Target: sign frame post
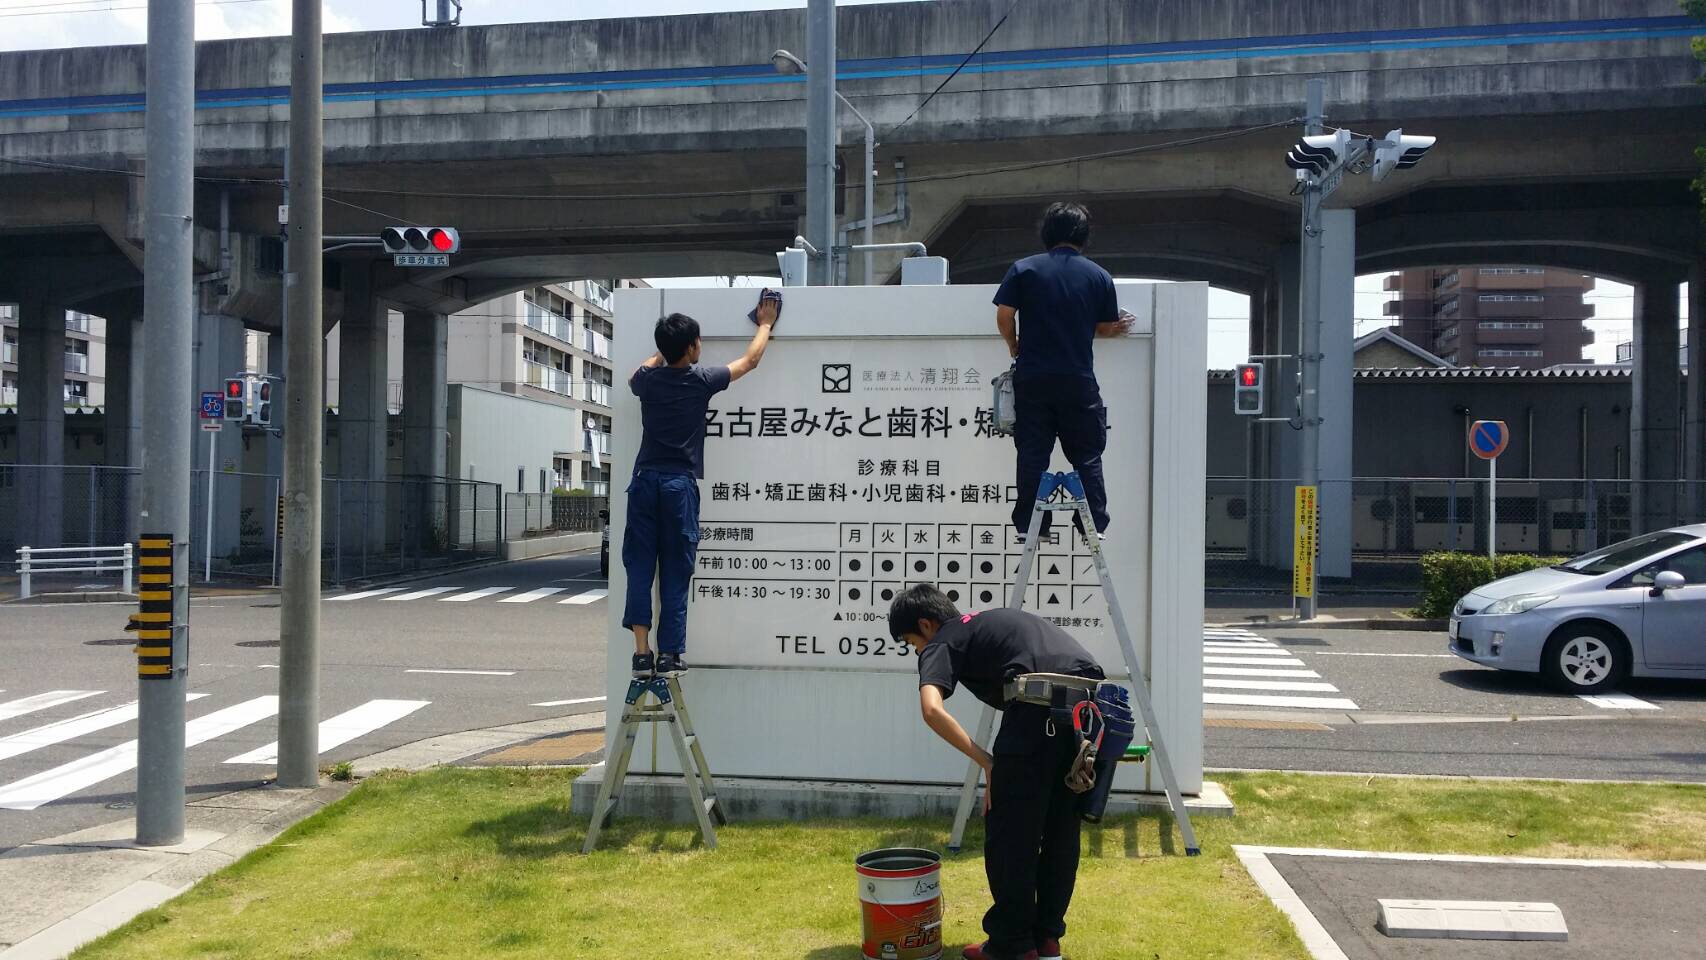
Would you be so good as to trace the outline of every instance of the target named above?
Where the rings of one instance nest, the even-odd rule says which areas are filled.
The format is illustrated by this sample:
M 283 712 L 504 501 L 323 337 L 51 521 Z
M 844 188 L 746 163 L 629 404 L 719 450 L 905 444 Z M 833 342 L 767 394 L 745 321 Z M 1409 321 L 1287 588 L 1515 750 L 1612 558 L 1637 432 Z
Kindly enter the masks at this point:
M 218 437 L 209 437 L 208 442 L 209 460 L 205 511 L 204 568 L 204 582 L 211 583 L 211 560 L 213 536 L 214 471 Z M 224 425 L 224 394 L 217 391 L 205 391 L 200 394 L 199 409 L 200 426 L 203 432 L 217 434 L 222 432 Z
M 1497 560 L 1497 459 L 1507 448 L 1511 433 L 1506 422 L 1498 420 L 1478 420 L 1471 423 L 1468 433 L 1468 441 L 1470 452 L 1489 463 L 1488 488 L 1488 530 L 1487 553 L 1490 560 Z

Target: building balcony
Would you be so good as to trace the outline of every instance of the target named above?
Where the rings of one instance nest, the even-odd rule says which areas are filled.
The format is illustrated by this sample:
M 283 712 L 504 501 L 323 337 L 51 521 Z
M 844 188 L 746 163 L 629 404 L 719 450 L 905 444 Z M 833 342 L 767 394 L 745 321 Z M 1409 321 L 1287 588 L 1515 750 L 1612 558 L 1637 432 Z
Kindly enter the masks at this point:
M 90 330 L 90 316 L 79 312 L 68 312 L 66 316 L 65 328 L 69 331 L 87 334 Z
M 526 383 L 530 386 L 564 396 L 573 396 L 571 376 L 569 372 L 526 360 Z
M 1540 321 L 1484 321 L 1476 325 L 1475 339 L 1478 344 L 1487 345 L 1536 345 L 1545 341 L 1547 335 L 1546 324 Z
M 524 300 L 524 322 L 527 327 L 539 331 L 564 343 L 573 343 L 573 324 L 566 318 L 529 300 Z
M 1402 273 L 1394 273 L 1386 276 L 1383 280 L 1382 289 L 1387 292 L 1400 292 L 1403 288 L 1403 277 Z
M 64 356 L 64 372 L 87 375 L 89 368 L 89 358 L 87 354 L 66 352 Z
M 1489 320 L 1539 318 L 1554 314 L 1548 312 L 1545 299 L 1536 295 L 1516 294 L 1481 294 L 1474 299 L 1476 317 Z
M 588 381 L 584 381 L 579 397 L 583 400 L 601 406 L 607 407 L 611 406 L 611 389 L 610 385 Z
M 18 403 L 18 389 L 15 387 L 8 386 L 4 387 L 0 387 L 0 406 L 7 407 L 15 407 Z
M 609 360 L 610 355 L 610 339 L 593 330 L 584 330 L 580 346 L 588 352 L 601 359 Z
M 0 348 L 0 362 L 15 365 L 18 361 L 18 347 L 16 343 L 12 341 L 4 341 Z

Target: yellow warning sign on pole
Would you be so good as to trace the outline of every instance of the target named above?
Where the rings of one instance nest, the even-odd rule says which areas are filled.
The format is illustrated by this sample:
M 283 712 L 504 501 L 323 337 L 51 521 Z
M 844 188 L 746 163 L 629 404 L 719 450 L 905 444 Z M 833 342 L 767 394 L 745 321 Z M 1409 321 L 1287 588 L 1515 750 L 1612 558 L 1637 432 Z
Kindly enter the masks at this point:
M 1316 486 L 1296 486 L 1296 511 L 1294 521 L 1294 597 L 1305 598 L 1314 597 L 1315 569 L 1318 555 L 1319 519 Z

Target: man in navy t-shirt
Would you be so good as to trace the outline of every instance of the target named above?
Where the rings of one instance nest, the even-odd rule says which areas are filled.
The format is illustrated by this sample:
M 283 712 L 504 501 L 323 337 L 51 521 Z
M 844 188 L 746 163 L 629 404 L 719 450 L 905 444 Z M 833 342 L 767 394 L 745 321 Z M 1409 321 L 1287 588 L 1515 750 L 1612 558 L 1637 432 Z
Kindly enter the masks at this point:
M 1015 360 L 1015 429 L 1017 498 L 1012 517 L 1022 539 L 1028 531 L 1041 475 L 1048 469 L 1056 440 L 1080 477 L 1098 534 L 1108 527 L 1107 500 L 1101 460 L 1106 441 L 1107 417 L 1093 367 L 1093 339 L 1125 335 L 1131 321 L 1122 318 L 1112 277 L 1082 253 L 1089 237 L 1090 222 L 1087 208 L 1075 203 L 1054 203 L 1044 212 L 1040 236 L 1046 252 L 1019 261 L 1009 270 L 993 301 L 997 306 L 997 326 Z M 1043 514 L 1040 531 L 1047 535 L 1050 516 Z
M 758 367 L 780 309 L 780 298 L 766 290 L 754 315 L 759 327 L 744 355 L 727 366 L 700 366 L 701 342 L 698 322 L 677 312 L 659 320 L 653 333 L 658 352 L 644 362 L 630 378 L 630 387 L 641 402 L 642 440 L 627 494 L 627 515 L 622 554 L 628 580 L 623 625 L 635 634 L 634 676 L 683 672 L 688 596 L 699 539 L 699 479 L 703 479 L 703 452 L 709 399 Z M 652 590 L 655 576 L 661 605 L 656 661 L 648 642 L 653 623 Z

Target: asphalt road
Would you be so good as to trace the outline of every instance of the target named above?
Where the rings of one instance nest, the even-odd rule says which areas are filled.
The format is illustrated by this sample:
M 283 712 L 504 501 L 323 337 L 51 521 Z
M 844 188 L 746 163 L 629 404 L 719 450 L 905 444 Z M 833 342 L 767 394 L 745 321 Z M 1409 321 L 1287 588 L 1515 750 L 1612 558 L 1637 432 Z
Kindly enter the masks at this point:
M 350 739 L 321 753 L 323 764 L 363 756 L 430 736 L 515 722 L 603 710 L 606 603 L 595 553 L 506 564 L 394 588 L 381 595 L 345 600 L 328 593 L 322 608 L 322 741 Z M 131 639 L 121 630 L 134 604 L 10 605 L 0 606 L 0 632 L 7 657 L 0 674 L 0 849 L 121 819 L 132 807 L 135 767 L 123 745 L 135 738 L 137 724 L 124 708 L 137 697 Z M 278 610 L 276 596 L 199 600 L 192 605 L 190 692 L 199 697 L 187 706 L 191 738 L 205 733 L 207 740 L 188 749 L 186 773 L 192 800 L 269 780 L 275 768 L 263 755 L 232 763 L 276 740 L 277 653 Z

